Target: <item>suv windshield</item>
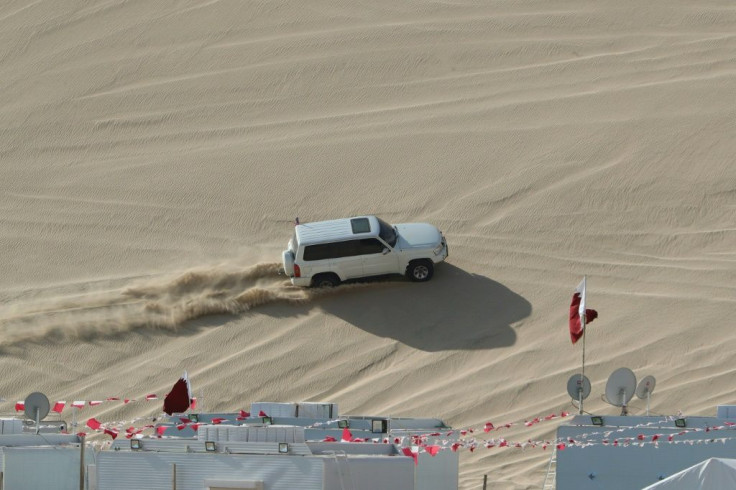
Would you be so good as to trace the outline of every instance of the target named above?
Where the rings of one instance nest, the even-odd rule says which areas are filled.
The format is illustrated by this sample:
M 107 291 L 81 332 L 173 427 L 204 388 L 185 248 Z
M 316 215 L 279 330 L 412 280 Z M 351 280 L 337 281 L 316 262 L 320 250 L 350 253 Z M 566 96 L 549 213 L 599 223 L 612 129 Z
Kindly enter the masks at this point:
M 397 238 L 396 232 L 394 231 L 393 227 L 379 218 L 377 217 L 380 228 L 379 236 L 388 244 L 393 248 L 396 244 Z

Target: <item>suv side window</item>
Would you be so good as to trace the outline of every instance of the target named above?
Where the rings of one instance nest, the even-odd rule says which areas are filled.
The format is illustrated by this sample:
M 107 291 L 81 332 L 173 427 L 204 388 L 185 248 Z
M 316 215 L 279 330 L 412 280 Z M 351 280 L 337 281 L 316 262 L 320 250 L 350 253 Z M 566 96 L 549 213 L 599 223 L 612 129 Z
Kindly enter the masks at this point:
M 333 244 L 320 244 L 318 245 L 312 245 L 304 247 L 303 256 L 303 260 L 308 261 L 313 261 L 326 259 L 331 258 L 330 254 L 331 252 L 330 248 Z
M 360 240 L 359 246 L 360 250 L 360 255 L 379 254 L 383 252 L 384 246 L 381 242 L 374 238 L 364 239 Z
M 360 255 L 359 244 L 359 240 L 352 240 L 350 241 L 338 242 L 330 244 L 331 254 L 331 258 L 336 258 L 349 257 L 353 256 Z
M 367 240 L 353 240 L 347 241 L 305 246 L 303 254 L 303 260 L 310 261 L 357 256 L 368 252 L 362 252 L 361 242 Z M 381 243 L 374 239 L 373 240 L 380 244 Z

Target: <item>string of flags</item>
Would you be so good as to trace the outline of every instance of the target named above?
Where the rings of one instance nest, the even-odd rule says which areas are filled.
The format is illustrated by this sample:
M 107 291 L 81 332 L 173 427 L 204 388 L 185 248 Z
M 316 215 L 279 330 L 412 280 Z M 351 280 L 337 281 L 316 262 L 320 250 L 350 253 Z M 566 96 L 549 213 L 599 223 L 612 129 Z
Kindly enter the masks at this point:
M 652 445 L 658 448 L 662 444 L 676 444 L 697 445 L 718 443 L 723 444 L 736 439 L 736 435 L 726 435 L 701 439 L 688 439 L 683 436 L 700 432 L 707 433 L 736 430 L 736 423 L 727 422 L 720 426 L 684 429 L 678 432 L 617 436 L 617 433 L 639 429 L 651 428 L 662 421 L 628 427 L 620 427 L 615 430 L 600 431 L 581 434 L 578 439 L 568 438 L 545 440 L 512 441 L 502 437 L 483 439 L 479 434 L 507 428 L 506 423 L 498 428 L 487 425 L 478 430 L 471 428 L 439 433 L 414 434 L 400 437 L 368 438 L 355 438 L 348 428 L 344 428 L 339 440 L 332 436 L 326 436 L 321 442 L 392 444 L 399 446 L 402 453 L 417 460 L 418 454 L 425 453 L 435 456 L 441 451 L 449 450 L 456 452 L 462 449 L 472 452 L 481 448 L 491 449 L 496 448 L 519 449 L 524 450 L 538 448 L 544 450 L 551 448 L 561 451 L 570 448 L 584 448 L 597 446 L 623 447 Z M 88 428 L 116 439 L 122 432 L 126 438 L 141 438 L 146 430 L 153 429 L 156 438 L 169 438 L 163 434 L 169 426 L 148 424 L 141 427 L 136 427 L 125 422 L 104 424 L 93 417 L 85 423 Z M 188 426 L 196 431 L 200 426 L 217 425 L 227 421 L 223 418 L 216 418 L 208 423 L 194 423 L 186 417 L 179 417 L 179 423 L 175 426 L 180 430 Z M 465 436 L 455 439 L 451 436 L 464 433 Z M 241 410 L 240 414 L 248 414 Z M 80 432 L 80 436 L 88 434 Z
M 126 404 L 140 402 L 142 401 L 147 402 L 158 401 L 159 397 L 155 394 L 147 394 L 144 398 L 139 400 L 131 398 L 110 397 L 100 400 L 76 400 L 69 403 L 66 401 L 55 401 L 50 411 L 60 414 L 66 409 L 82 409 L 86 407 L 94 407 L 104 404 L 102 403 L 119 402 Z M 25 401 L 17 401 L 14 408 L 16 412 L 23 412 L 25 409 Z M 192 397 L 189 408 L 193 410 L 196 409 L 197 403 L 196 397 Z
M 522 421 L 508 422 L 496 425 L 489 421 L 484 423 L 482 427 L 472 427 L 443 431 L 378 438 L 360 438 L 353 435 L 348 427 L 343 428 L 340 439 L 328 435 L 321 442 L 380 443 L 398 445 L 402 453 L 418 462 L 418 454 L 425 453 L 435 457 L 441 451 L 449 450 L 455 452 L 465 448 L 471 452 L 479 448 L 516 448 L 524 450 L 534 448 L 563 450 L 574 447 L 583 448 L 600 445 L 618 447 L 670 444 L 688 444 L 693 445 L 719 443 L 736 440 L 736 436 L 711 437 L 696 439 L 689 439 L 683 436 L 699 432 L 731 431 L 736 429 L 736 423 L 726 422 L 721 426 L 685 429 L 677 432 L 629 435 L 617 434 L 638 429 L 650 429 L 661 424 L 663 420 L 638 425 L 581 434 L 578 439 L 567 438 L 563 439 L 514 441 L 501 437 L 491 437 L 490 433 L 522 426 L 527 427 L 567 417 L 570 412 L 562 412 L 526 418 Z M 175 413 L 182 414 L 188 409 L 196 410 L 196 398 L 192 396 L 186 371 L 163 400 L 163 411 L 170 416 L 162 426 L 149 423 L 158 421 L 156 417 L 141 417 L 128 421 L 103 423 L 94 417 L 87 419 L 83 426 L 99 434 L 109 435 L 113 440 L 122 434 L 127 439 L 144 437 L 144 432 L 152 430 L 152 437 L 165 438 L 167 430 L 174 426 L 180 431 L 189 428 L 196 432 L 200 426 L 215 425 L 251 419 L 251 413 L 241 409 L 235 417 L 216 417 L 207 422 L 200 422 L 183 415 L 170 417 Z M 67 406 L 67 401 L 56 401 L 51 411 L 60 414 L 70 406 L 74 414 L 86 407 L 96 407 L 104 403 L 121 402 L 125 404 L 139 401 L 150 402 L 159 400 L 158 395 L 151 393 L 139 400 L 113 396 L 97 400 L 76 400 Z M 341 419 L 314 423 L 304 428 L 333 428 Z M 15 405 L 16 412 L 25 411 L 25 402 L 19 400 Z M 270 417 L 261 409 L 255 417 Z M 671 422 L 675 417 L 666 417 L 663 422 Z M 87 436 L 86 432 L 77 432 L 81 436 Z M 140 422 L 150 422 L 141 426 Z
M 663 443 L 692 445 L 722 443 L 736 439 L 736 435 L 699 439 L 687 439 L 682 436 L 699 432 L 710 432 L 736 430 L 736 423 L 726 422 L 721 426 L 684 429 L 675 433 L 639 434 L 635 436 L 616 436 L 617 433 L 639 429 L 650 428 L 659 424 L 662 420 L 629 427 L 620 427 L 615 430 L 596 431 L 582 434 L 578 439 L 527 440 L 515 441 L 500 437 L 486 437 L 492 432 L 510 429 L 516 426 L 530 427 L 537 424 L 567 417 L 570 413 L 564 411 L 543 416 L 532 417 L 518 422 L 509 422 L 497 425 L 487 421 L 482 427 L 470 427 L 440 432 L 432 432 L 395 437 L 373 438 L 354 437 L 349 428 L 344 428 L 340 439 L 327 435 L 321 442 L 380 443 L 398 445 L 403 453 L 416 459 L 418 454 L 425 453 L 435 456 L 441 451 L 449 450 L 456 452 L 462 449 L 472 452 L 480 448 L 514 448 L 523 450 L 537 448 L 544 450 L 551 448 L 562 450 L 573 447 L 584 448 L 598 445 L 616 447 L 653 445 L 657 447 Z M 113 440 L 122 434 L 128 439 L 144 437 L 144 432 L 151 429 L 153 437 L 166 438 L 164 434 L 171 425 L 160 425 L 148 424 L 135 426 L 142 421 L 156 421 L 156 418 L 142 417 L 128 421 L 103 423 L 92 416 L 84 425 L 93 431 L 110 436 Z M 173 417 L 173 424 L 179 431 L 188 427 L 196 432 L 200 426 L 215 425 L 230 422 L 229 418 L 217 417 L 206 423 L 193 421 L 185 416 Z M 251 413 L 240 409 L 234 420 L 243 421 L 251 417 Z M 314 423 L 304 428 L 318 428 L 335 423 L 337 420 Z M 70 405 L 76 408 L 100 405 L 94 401 Z M 153 395 L 143 399 L 149 402 L 158 399 Z M 269 417 L 262 409 L 256 417 Z M 119 401 L 113 397 L 104 401 Z M 79 436 L 88 434 L 80 431 Z

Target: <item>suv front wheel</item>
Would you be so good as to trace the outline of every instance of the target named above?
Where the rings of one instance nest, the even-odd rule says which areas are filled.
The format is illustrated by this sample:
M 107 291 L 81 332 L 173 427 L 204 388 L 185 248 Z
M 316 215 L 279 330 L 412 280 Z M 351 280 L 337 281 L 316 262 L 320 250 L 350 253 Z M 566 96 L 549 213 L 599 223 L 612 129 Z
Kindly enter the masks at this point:
M 423 282 L 428 281 L 432 278 L 434 269 L 432 261 L 425 259 L 420 260 L 416 260 L 409 263 L 406 272 L 407 277 L 414 282 Z

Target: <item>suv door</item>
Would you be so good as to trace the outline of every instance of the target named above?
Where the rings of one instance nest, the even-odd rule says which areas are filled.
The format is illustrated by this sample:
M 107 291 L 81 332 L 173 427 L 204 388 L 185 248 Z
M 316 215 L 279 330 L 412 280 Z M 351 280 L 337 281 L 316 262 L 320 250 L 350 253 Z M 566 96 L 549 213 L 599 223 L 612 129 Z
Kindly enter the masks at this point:
M 401 273 L 398 269 L 398 254 L 383 242 L 375 238 L 367 238 L 360 240 L 360 249 L 363 262 L 363 269 L 365 276 L 370 276 Z M 383 252 L 387 249 L 387 253 Z
M 347 279 L 363 277 L 364 273 L 363 261 L 361 260 L 360 253 L 359 240 L 351 240 L 349 241 L 332 243 L 329 245 L 331 258 L 330 262 L 332 270 L 338 274 L 343 280 Z

